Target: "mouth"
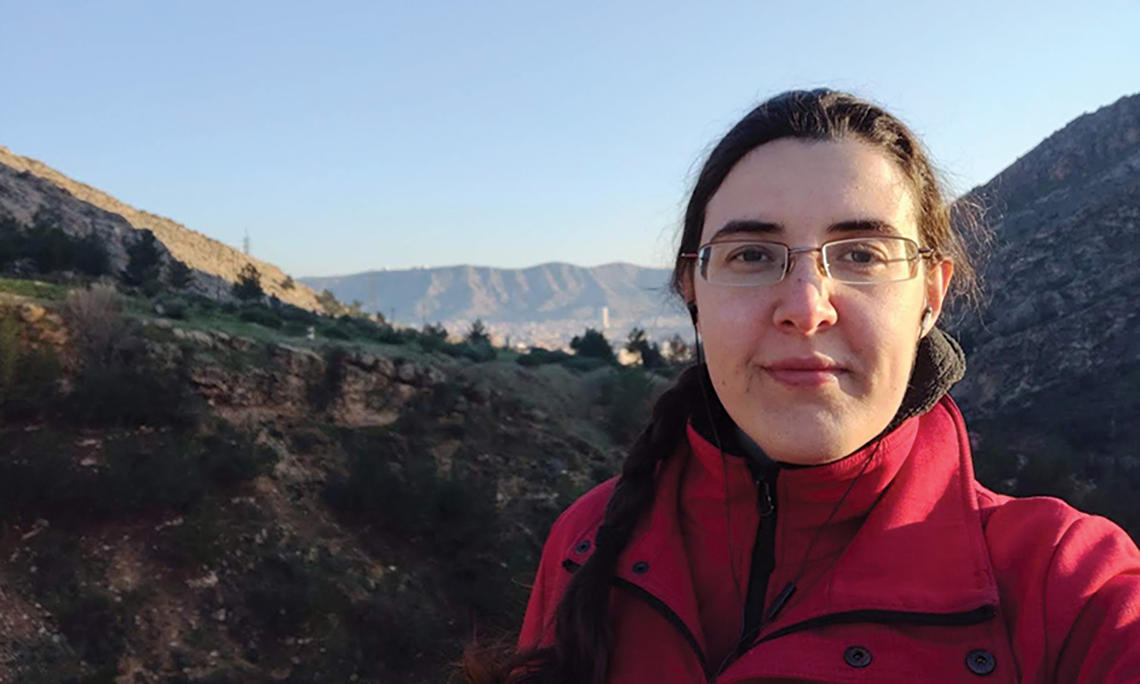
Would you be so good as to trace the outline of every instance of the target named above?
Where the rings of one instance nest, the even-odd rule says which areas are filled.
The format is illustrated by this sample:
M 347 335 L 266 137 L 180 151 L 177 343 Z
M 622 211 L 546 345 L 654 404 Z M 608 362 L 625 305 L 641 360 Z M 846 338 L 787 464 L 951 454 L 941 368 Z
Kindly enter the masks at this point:
M 820 357 L 802 357 L 781 359 L 761 366 L 767 375 L 779 383 L 789 387 L 815 387 L 824 385 L 831 382 L 838 382 L 839 377 L 849 370 L 832 360 Z

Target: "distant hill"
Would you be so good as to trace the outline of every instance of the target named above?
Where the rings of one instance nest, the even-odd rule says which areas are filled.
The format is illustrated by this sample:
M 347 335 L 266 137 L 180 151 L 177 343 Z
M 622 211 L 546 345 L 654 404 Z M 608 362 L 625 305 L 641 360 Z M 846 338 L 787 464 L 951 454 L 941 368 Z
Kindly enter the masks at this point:
M 466 326 L 478 317 L 500 336 L 510 335 L 512 340 L 550 345 L 566 344 L 572 335 L 581 333 L 585 326 L 603 327 L 603 309 L 608 308 L 611 338 L 622 337 L 634 326 L 646 327 L 655 338 L 689 329 L 687 315 L 668 290 L 669 270 L 616 263 L 593 267 L 583 267 L 562 263 L 549 263 L 523 269 L 507 269 L 467 266 L 380 271 L 333 277 L 309 277 L 300 279 L 316 290 L 330 289 L 342 302 L 359 301 L 365 311 L 380 313 L 394 321 L 414 325 L 438 321 L 451 328 Z
M 320 310 L 315 293 L 298 282 L 290 288 L 282 287 L 287 277 L 277 266 L 256 259 L 167 218 L 136 209 L 99 190 L 72 179 L 39 161 L 17 155 L 0 145 L 0 219 L 11 218 L 29 226 L 39 211 L 49 214 L 64 232 L 77 237 L 98 236 L 108 250 L 112 265 L 118 270 L 126 264 L 126 246 L 133 237 L 133 230 L 150 229 L 170 257 L 184 263 L 196 272 L 194 288 L 213 297 L 225 297 L 244 265 L 251 263 L 260 271 L 264 291 L 284 301 L 309 310 Z
M 989 298 L 980 315 L 962 315 L 954 328 L 967 352 L 969 370 L 953 393 L 962 405 L 980 449 L 1005 477 L 1036 468 L 1055 468 L 1054 476 L 1038 472 L 1032 477 L 1083 477 L 1103 487 L 1127 482 L 1140 490 L 1140 318 L 1135 298 L 1140 291 L 1140 95 L 1132 95 L 1072 121 L 964 199 L 987 206 L 996 237 L 983 274 Z M 1022 479 L 1021 494 L 1036 487 Z

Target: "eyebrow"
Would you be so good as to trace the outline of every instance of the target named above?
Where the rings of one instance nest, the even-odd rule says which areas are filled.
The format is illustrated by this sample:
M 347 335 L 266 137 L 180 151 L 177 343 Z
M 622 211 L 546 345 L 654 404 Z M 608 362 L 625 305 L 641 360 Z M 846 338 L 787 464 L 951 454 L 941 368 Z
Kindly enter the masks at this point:
M 786 231 L 782 224 L 757 220 L 745 220 L 739 219 L 730 221 L 721 228 L 711 237 L 710 242 L 714 242 L 721 238 L 749 234 L 778 235 Z M 876 219 L 855 219 L 835 223 L 828 226 L 826 233 L 872 233 L 891 236 L 897 236 L 901 235 L 900 231 L 888 222 Z

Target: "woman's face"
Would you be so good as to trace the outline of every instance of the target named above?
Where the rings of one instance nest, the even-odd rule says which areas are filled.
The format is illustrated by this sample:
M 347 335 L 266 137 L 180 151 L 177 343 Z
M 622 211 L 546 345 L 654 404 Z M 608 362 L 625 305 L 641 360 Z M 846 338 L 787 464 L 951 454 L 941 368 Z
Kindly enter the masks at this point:
M 712 381 L 728 414 L 773 460 L 812 465 L 838 460 L 862 446 L 885 428 L 901 404 L 921 334 L 930 328 L 939 314 L 953 268 L 949 261 L 926 262 L 912 280 L 868 285 L 843 284 L 829 279 L 820 271 L 818 252 L 796 255 L 783 281 L 770 286 L 736 287 L 710 284 L 694 273 L 691 282 L 698 310 L 698 324 Z M 784 243 L 791 247 L 818 247 L 826 241 L 892 232 L 919 242 L 915 202 L 907 182 L 892 160 L 870 145 L 850 140 L 820 142 L 781 138 L 752 150 L 734 167 L 708 203 L 700 244 L 725 239 L 753 238 Z M 755 233 L 720 233 L 730 222 L 763 222 Z M 920 327 L 926 305 L 934 312 L 924 329 Z

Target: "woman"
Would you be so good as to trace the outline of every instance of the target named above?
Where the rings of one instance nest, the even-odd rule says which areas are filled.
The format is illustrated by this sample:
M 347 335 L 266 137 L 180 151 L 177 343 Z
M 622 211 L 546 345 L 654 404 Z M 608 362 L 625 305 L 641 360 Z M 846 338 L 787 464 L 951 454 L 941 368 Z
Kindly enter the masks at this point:
M 1103 518 L 1085 515 L 1052 498 L 1015 499 L 993 493 L 975 482 L 963 419 L 947 391 L 965 369 L 960 347 L 935 327 L 952 280 L 968 293 L 974 285 L 969 259 L 921 146 L 909 129 L 878 107 L 843 93 L 821 90 L 785 93 L 755 108 L 722 139 L 705 163 L 688 204 L 672 286 L 687 304 L 703 346 L 703 360 L 663 394 L 618 477 L 593 489 L 564 512 L 549 534 L 529 603 L 510 677 L 517 681 L 590 682 L 928 681 L 1140 682 L 1140 553 L 1122 530 Z

